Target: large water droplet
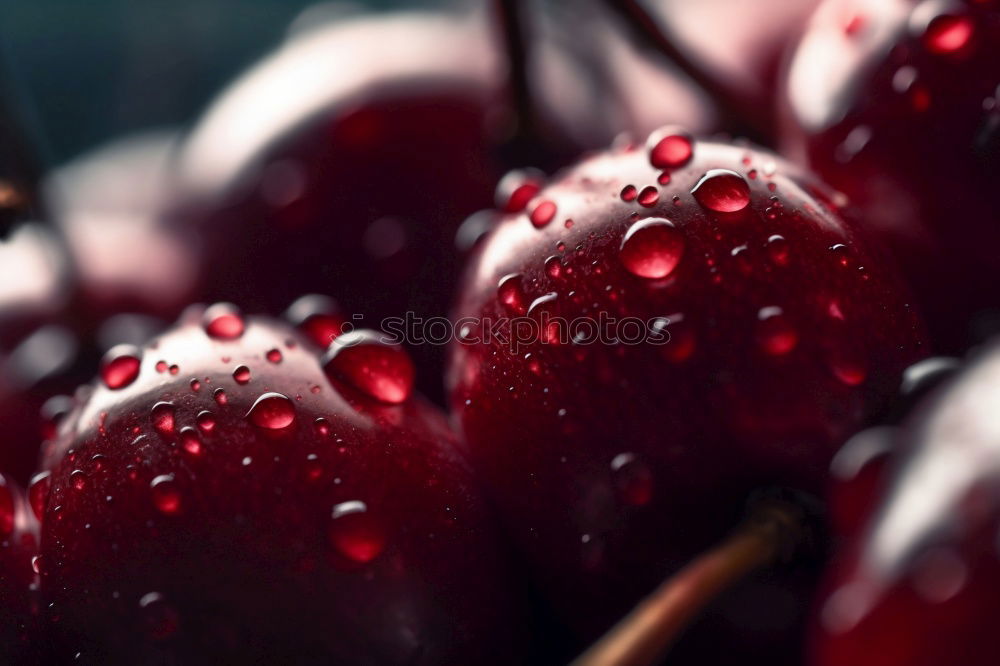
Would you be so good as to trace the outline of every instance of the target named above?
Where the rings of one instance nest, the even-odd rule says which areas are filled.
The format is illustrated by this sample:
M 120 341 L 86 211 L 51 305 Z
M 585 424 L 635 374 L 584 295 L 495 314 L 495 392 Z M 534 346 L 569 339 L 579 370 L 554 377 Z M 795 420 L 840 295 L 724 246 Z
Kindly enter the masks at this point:
M 495 204 L 497 208 L 509 213 L 517 213 L 523 211 L 540 190 L 545 180 L 545 175 L 538 169 L 524 169 L 512 170 L 502 177 L 497 186 L 495 193 Z
M 103 382 L 109 389 L 116 390 L 123 388 L 131 384 L 139 375 L 141 364 L 141 351 L 133 345 L 117 345 L 109 350 L 102 359 L 100 371 L 100 375 Z
M 282 394 L 274 392 L 268 392 L 259 396 L 250 409 L 246 416 L 254 425 L 265 429 L 276 430 L 285 428 L 291 425 L 296 419 L 296 413 L 294 404 L 289 398 Z
M 209 336 L 213 338 L 227 340 L 236 339 L 243 335 L 245 324 L 244 319 L 240 309 L 230 303 L 216 303 L 205 310 L 202 319 L 204 329 Z
M 630 227 L 623 238 L 619 255 L 624 266 L 630 272 L 640 277 L 658 279 L 670 275 L 681 260 L 685 247 L 684 237 L 671 221 L 663 218 L 648 218 L 637 222 Z
M 693 139 L 688 133 L 677 128 L 667 127 L 653 132 L 649 137 L 646 144 L 649 152 L 649 161 L 652 166 L 659 169 L 676 168 L 684 165 L 691 159 L 693 152 Z
M 750 203 L 750 189 L 745 179 L 737 173 L 726 169 L 712 169 L 705 173 L 691 191 L 696 200 L 704 207 L 714 211 L 729 213 L 742 210 Z
M 343 332 L 343 327 L 346 321 L 337 303 L 327 296 L 313 294 L 300 297 L 284 313 L 285 319 L 304 333 L 315 344 L 324 349 L 338 336 Z
M 241 365 L 233 370 L 233 377 L 236 382 L 241 385 L 244 385 L 250 382 L 251 378 L 251 370 L 245 365 Z
M 520 274 L 509 274 L 500 279 L 498 285 L 498 297 L 500 301 L 509 312 L 516 315 L 524 315 L 527 309 L 527 297 L 523 289 Z
M 640 205 L 647 208 L 655 205 L 659 199 L 659 193 L 656 187 L 648 186 L 643 188 L 637 197 L 637 200 Z
M 173 433 L 175 426 L 175 410 L 173 404 L 169 402 L 162 401 L 156 403 L 151 410 L 151 419 L 154 429 L 162 435 L 168 435 Z
M 207 433 L 214 430 L 216 423 L 215 416 L 210 412 L 206 410 L 202 410 L 196 417 L 196 422 L 201 430 Z
M 762 350 L 770 355 L 777 356 L 789 353 L 796 347 L 798 340 L 797 332 L 781 308 L 774 306 L 760 308 L 758 313 L 757 330 L 757 341 Z
M 200 456 L 203 450 L 202 442 L 198 432 L 194 427 L 186 426 L 180 430 L 180 442 L 182 450 L 189 455 L 196 457 Z
M 939 54 L 952 54 L 962 51 L 971 41 L 974 31 L 974 25 L 972 19 L 967 16 L 939 15 L 929 22 L 923 36 L 923 43 L 926 49 L 932 53 Z
M 155 477 L 150 483 L 150 487 L 153 503 L 157 510 L 166 515 L 174 515 L 180 512 L 182 504 L 182 500 L 180 491 L 177 485 L 173 474 L 164 474 Z
M 332 546 L 344 557 L 357 564 L 365 564 L 375 559 L 385 548 L 385 536 L 380 524 L 372 516 L 364 502 L 356 500 L 336 504 L 331 511 L 332 520 L 328 535 Z
M 549 224 L 556 215 L 557 208 L 555 203 L 549 200 L 543 200 L 537 204 L 530 214 L 530 222 L 537 228 L 541 228 Z
M 383 341 L 383 334 L 368 330 L 358 330 L 343 335 L 332 344 L 323 358 L 324 369 L 328 374 L 348 383 L 376 400 L 391 404 L 398 404 L 408 399 L 412 392 L 415 374 L 413 363 L 406 351 L 399 346 Z

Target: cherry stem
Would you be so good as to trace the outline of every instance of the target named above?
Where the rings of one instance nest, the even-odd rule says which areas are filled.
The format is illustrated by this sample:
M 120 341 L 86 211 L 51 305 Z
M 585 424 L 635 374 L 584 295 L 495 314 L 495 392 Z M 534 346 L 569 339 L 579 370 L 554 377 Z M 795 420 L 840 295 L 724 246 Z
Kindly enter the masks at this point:
M 609 7 L 623 17 L 626 22 L 649 47 L 658 51 L 711 98 L 727 117 L 745 125 L 735 128 L 752 139 L 761 134 L 761 129 L 745 119 L 747 115 L 746 105 L 735 98 L 731 91 L 685 54 L 665 32 L 637 0 L 605 0 Z
M 571 666 L 648 666 L 658 663 L 692 620 L 723 591 L 753 571 L 773 563 L 789 554 L 803 538 L 802 512 L 787 502 L 768 502 L 755 507 L 748 520 L 722 543 L 699 557 L 665 581 L 585 652 L 572 662 Z

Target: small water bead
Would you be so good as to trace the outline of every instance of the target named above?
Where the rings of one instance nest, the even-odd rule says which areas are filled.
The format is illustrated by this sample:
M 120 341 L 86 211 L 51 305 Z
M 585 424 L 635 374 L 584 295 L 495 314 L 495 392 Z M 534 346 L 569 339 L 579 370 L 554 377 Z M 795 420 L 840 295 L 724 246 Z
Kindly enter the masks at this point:
M 762 350 L 773 356 L 780 356 L 789 353 L 797 346 L 798 334 L 781 308 L 776 306 L 769 306 L 760 309 L 757 316 L 757 341 Z
M 324 417 L 320 417 L 314 420 L 314 428 L 317 434 L 325 437 L 330 434 L 330 424 Z
M 154 505 L 158 511 L 165 515 L 175 515 L 179 513 L 182 507 L 182 499 L 180 491 L 177 485 L 173 474 L 164 474 L 155 477 L 150 483 L 151 496 Z
M 358 499 L 333 505 L 331 515 L 332 519 L 328 534 L 331 545 L 344 557 L 357 564 L 367 564 L 380 555 L 385 546 L 385 535 L 378 521 L 371 515 L 366 504 Z
M 193 392 L 198 392 L 201 388 L 201 384 L 200 380 L 196 379 L 192 379 L 190 382 L 190 387 Z
M 39 555 L 34 555 L 31 559 L 31 566 L 33 573 L 41 575 L 45 570 L 45 562 L 43 556 Z
M 836 351 L 828 355 L 827 363 L 831 372 L 836 379 L 846 386 L 854 387 L 863 384 L 867 377 L 867 369 L 863 360 L 857 354 L 850 354 L 843 351 Z
M 639 193 L 637 199 L 638 203 L 644 207 L 652 207 L 659 201 L 659 192 L 654 186 L 647 186 Z
M 850 254 L 849 249 L 846 245 L 838 243 L 830 246 L 829 250 L 833 253 L 836 259 L 837 263 L 844 267 L 848 267 L 850 264 Z
M 647 218 L 632 225 L 625 234 L 620 248 L 619 257 L 626 269 L 633 274 L 640 277 L 654 279 L 664 278 L 672 273 L 682 258 L 685 248 L 684 237 L 671 221 L 663 218 Z
M 346 320 L 338 304 L 331 298 L 322 295 L 310 294 L 299 298 L 286 310 L 283 316 L 290 323 L 305 334 L 315 344 L 324 349 L 338 336 L 342 333 Z
M 100 375 L 103 382 L 110 390 L 117 390 L 126 387 L 133 383 L 140 373 L 142 352 L 135 346 L 123 344 L 112 347 L 102 358 L 100 370 Z
M 412 393 L 415 376 L 415 368 L 407 352 L 401 347 L 384 341 L 381 333 L 368 330 L 358 330 L 341 336 L 332 344 L 323 358 L 323 365 L 326 373 L 346 382 L 374 399 L 390 404 L 398 404 L 407 400 Z
M 313 453 L 306 456 L 305 471 L 305 476 L 308 481 L 317 481 L 322 475 L 324 470 L 321 462 L 320 462 L 317 454 Z
M 532 224 L 537 228 L 541 228 L 547 226 L 556 215 L 557 208 L 555 203 L 549 200 L 543 200 L 537 204 L 531 213 L 529 218 Z
M 657 182 L 661 185 L 666 185 L 670 183 L 672 178 L 670 172 L 664 171 L 659 174 L 657 178 Z
M 653 492 L 653 476 L 648 466 L 641 462 L 634 453 L 627 452 L 616 455 L 611 462 L 611 469 L 616 490 L 622 502 L 631 506 L 645 506 L 651 501 Z
M 40 415 L 42 419 L 42 435 L 44 440 L 52 440 L 57 434 L 59 425 L 70 412 L 73 408 L 74 404 L 73 398 L 63 395 L 56 395 L 46 400 L 40 411 Z
M 654 168 L 663 169 L 680 167 L 687 163 L 693 155 L 694 141 L 690 134 L 678 128 L 668 127 L 653 132 L 649 137 L 646 144 L 650 163 Z
M 165 360 L 160 360 L 155 363 L 155 368 L 158 373 L 163 373 L 167 371 L 168 365 Z
M 194 427 L 186 426 L 180 430 L 180 443 L 183 451 L 192 456 L 200 456 L 203 451 L 203 445 L 198 431 Z
M 268 361 L 275 364 L 280 363 L 283 359 L 281 351 L 276 348 L 273 348 L 266 352 L 266 357 Z
M 250 409 L 246 416 L 253 424 L 264 429 L 277 430 L 290 426 L 296 420 L 296 412 L 294 404 L 287 396 L 274 392 L 268 392 L 259 396 Z
M 177 375 L 179 372 L 179 366 L 177 365 L 170 365 L 168 369 L 169 374 L 173 375 Z
M 776 234 L 771 236 L 767 239 L 766 248 L 767 254 L 770 260 L 775 264 L 779 266 L 787 266 L 789 262 L 789 250 L 788 243 L 783 236 Z
M 213 393 L 213 397 L 217 404 L 222 405 L 227 404 L 228 400 L 227 396 L 224 389 L 218 387 Z
M 498 285 L 498 297 L 500 301 L 509 312 L 516 315 L 523 315 L 527 309 L 527 297 L 523 289 L 521 276 L 518 274 L 509 274 L 500 279 Z
M 638 189 L 633 185 L 629 184 L 629 185 L 624 186 L 620 193 L 620 197 L 622 201 L 629 202 L 635 201 L 638 195 Z
M 180 629 L 180 619 L 177 613 L 166 601 L 163 595 L 158 592 L 148 592 L 139 601 L 139 606 L 146 632 L 149 637 L 156 641 L 164 640 L 174 635 Z
M 972 19 L 967 16 L 957 16 L 944 14 L 933 18 L 927 25 L 922 38 L 924 46 L 929 52 L 940 55 L 946 55 L 958 53 L 968 46 L 974 34 L 974 25 Z
M 512 170 L 503 176 L 498 183 L 495 192 L 495 204 L 498 209 L 508 213 L 518 213 L 524 210 L 541 189 L 545 181 L 545 174 L 539 170 L 530 168 Z
M 87 483 L 87 474 L 78 468 L 70 473 L 69 480 L 70 486 L 73 490 L 80 491 L 85 490 Z
M 162 435 L 168 435 L 173 433 L 175 428 L 175 409 L 173 403 L 162 401 L 156 403 L 151 410 L 151 419 L 153 427 L 156 431 Z
M 28 491 L 28 497 L 29 503 L 36 518 L 40 521 L 43 519 L 45 507 L 48 499 L 51 482 L 51 473 L 48 471 L 43 471 L 33 476 L 29 484 Z
M 0 474 L 0 537 L 5 538 L 13 532 L 15 521 L 15 505 L 13 493 L 4 476 Z
M 564 223 L 564 227 L 567 229 L 572 229 L 574 225 L 574 221 L 571 219 L 566 219 Z
M 545 260 L 544 266 L 546 272 L 552 279 L 557 279 L 562 276 L 563 266 L 560 257 L 554 255 Z
M 214 415 L 210 412 L 206 410 L 202 410 L 196 417 L 196 422 L 199 428 L 204 432 L 208 433 L 213 431 L 216 425 L 216 420 Z
M 742 210 L 750 203 L 750 189 L 745 179 L 737 173 L 726 169 L 712 169 L 705 173 L 690 192 L 703 207 L 718 212 L 730 213 Z
M 249 368 L 243 364 L 234 369 L 232 376 L 237 383 L 241 385 L 244 385 L 250 382 L 251 378 L 251 372 Z
M 222 340 L 232 340 L 241 337 L 245 328 L 244 318 L 240 310 L 234 304 L 222 302 L 214 304 L 205 310 L 202 319 L 203 328 L 210 337 Z

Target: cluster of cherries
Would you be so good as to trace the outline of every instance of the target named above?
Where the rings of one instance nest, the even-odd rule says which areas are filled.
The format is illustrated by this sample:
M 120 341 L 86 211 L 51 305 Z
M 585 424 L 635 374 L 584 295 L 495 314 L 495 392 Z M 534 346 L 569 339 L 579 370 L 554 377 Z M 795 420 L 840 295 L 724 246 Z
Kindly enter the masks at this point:
M 741 3 L 589 0 L 582 3 L 496 3 L 455 13 L 410 12 L 326 17 L 323 5 L 296 21 L 285 44 L 226 89 L 190 130 L 129 137 L 60 167 L 36 183 L 13 136 L 0 136 L 0 661 L 7 663 L 170 664 L 231 663 L 456 664 L 639 664 L 667 663 L 934 666 L 997 664 L 1000 648 L 993 635 L 1000 599 L 1000 348 L 991 342 L 1000 305 L 1000 4 L 994 0 L 837 0 Z M 448 345 L 383 334 L 386 318 L 407 316 L 456 325 Z M 742 133 L 782 154 L 728 137 Z M 929 355 L 973 351 L 965 362 Z

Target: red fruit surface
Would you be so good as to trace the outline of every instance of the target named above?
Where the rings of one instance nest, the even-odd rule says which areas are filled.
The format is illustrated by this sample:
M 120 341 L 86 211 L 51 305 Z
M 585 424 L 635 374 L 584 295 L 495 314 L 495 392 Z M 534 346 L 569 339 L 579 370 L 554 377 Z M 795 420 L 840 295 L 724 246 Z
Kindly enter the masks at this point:
M 1000 243 L 1000 205 L 995 194 L 1000 183 L 1000 96 L 997 63 L 1000 59 L 1000 5 L 994 2 L 947 0 L 826 0 L 819 8 L 792 59 L 786 81 L 784 143 L 790 155 L 810 165 L 829 184 L 847 194 L 868 228 L 897 256 L 925 311 L 938 349 L 963 350 L 969 339 L 969 319 L 982 309 L 1000 306 L 993 284 L 998 276 L 994 250 Z
M 509 215 L 483 240 L 466 275 L 454 316 L 461 326 L 461 341 L 452 347 L 449 381 L 451 403 L 478 470 L 554 606 L 587 639 L 608 626 L 666 575 L 734 527 L 746 498 L 753 489 L 776 484 L 814 492 L 823 487 L 827 466 L 837 446 L 883 406 L 896 390 L 902 369 L 925 353 L 922 329 L 892 268 L 841 214 L 823 185 L 769 153 L 737 145 L 696 141 L 687 163 L 666 173 L 650 164 L 662 132 L 648 149 L 622 148 L 593 157 L 558 175 L 522 213 Z M 755 627 L 751 640 L 795 650 L 787 628 L 804 602 L 790 593 L 768 607 L 785 618 L 770 624 L 771 613 L 750 613 L 740 622 Z M 618 342 L 586 342 L 603 315 L 636 320 L 620 329 Z M 548 201 L 557 211 L 547 226 L 533 225 L 529 212 Z M 516 350 L 501 338 L 512 329 L 522 337 Z M 486 341 L 484 321 L 503 322 Z M 714 645 L 736 649 L 716 633 Z
M 995 405 L 1000 396 L 1000 348 L 995 344 L 973 357 L 966 369 L 943 385 L 902 424 L 897 459 L 893 459 L 882 491 L 872 498 L 863 486 L 859 500 L 868 500 L 863 520 L 856 529 L 847 532 L 848 542 L 827 580 L 826 593 L 817 607 L 811 663 L 820 666 L 840 666 L 844 664 L 894 666 L 992 665 L 1000 662 L 1000 648 L 996 641 L 996 619 L 1000 613 L 1000 554 L 997 537 L 1000 520 L 1000 454 Z
M 37 653 L 32 643 L 35 627 L 33 616 L 33 601 L 35 574 L 32 568 L 32 560 L 37 552 L 38 525 L 30 511 L 22 489 L 0 473 L 0 601 L 0 658 L 6 663 L 34 663 L 27 660 Z
M 40 564 L 44 617 L 56 659 L 80 653 L 84 663 L 275 663 L 510 663 L 515 658 L 517 621 L 511 610 L 511 589 L 487 515 L 441 413 L 414 395 L 396 405 L 383 404 L 364 391 L 370 386 L 327 377 L 314 347 L 294 329 L 270 319 L 247 317 L 240 336 L 209 336 L 213 318 L 195 307 L 174 328 L 142 348 L 116 348 L 103 365 L 107 369 L 118 359 L 141 358 L 138 374 L 105 373 L 77 394 L 78 408 L 67 417 L 32 489 L 33 503 L 43 516 Z M 393 356 L 372 372 L 393 371 Z

